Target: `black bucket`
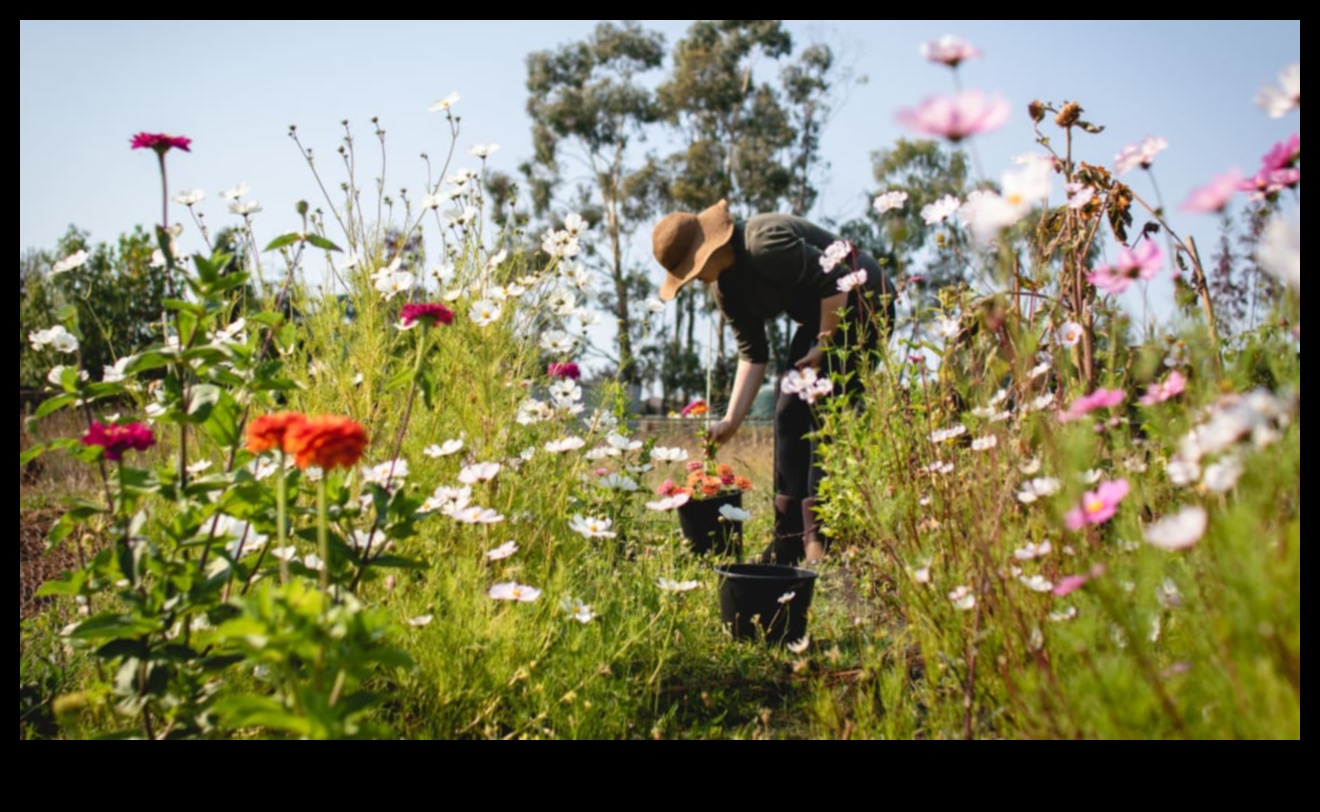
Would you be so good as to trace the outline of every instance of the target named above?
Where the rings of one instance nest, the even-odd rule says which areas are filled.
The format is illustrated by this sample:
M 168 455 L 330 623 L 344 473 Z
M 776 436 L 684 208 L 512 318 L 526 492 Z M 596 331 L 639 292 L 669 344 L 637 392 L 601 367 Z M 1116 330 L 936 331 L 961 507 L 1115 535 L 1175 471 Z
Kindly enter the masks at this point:
M 712 552 L 717 555 L 741 558 L 742 550 L 742 522 L 730 522 L 720 515 L 720 509 L 726 505 L 742 508 L 742 492 L 713 497 L 690 500 L 677 510 L 681 529 L 693 553 L 698 555 Z
M 752 639 L 763 636 L 769 643 L 784 643 L 798 641 L 806 636 L 808 612 L 811 603 L 818 574 L 813 571 L 795 567 L 767 564 L 727 564 L 714 568 L 720 579 L 720 601 L 722 621 L 737 639 Z

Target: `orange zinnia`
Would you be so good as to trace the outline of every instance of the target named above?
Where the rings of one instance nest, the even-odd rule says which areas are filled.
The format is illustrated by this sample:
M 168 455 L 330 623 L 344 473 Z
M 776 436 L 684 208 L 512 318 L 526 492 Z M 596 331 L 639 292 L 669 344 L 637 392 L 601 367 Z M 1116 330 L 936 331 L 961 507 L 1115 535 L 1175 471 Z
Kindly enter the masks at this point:
M 733 468 L 727 464 L 721 464 L 717 466 L 716 475 L 722 484 L 734 484 L 734 475 Z
M 720 493 L 722 483 L 717 478 L 707 477 L 702 480 L 701 489 L 706 496 L 714 496 Z
M 745 477 L 736 477 L 734 481 L 735 486 L 742 491 L 748 491 L 753 489 L 752 481 Z
M 295 455 L 295 464 L 302 469 L 317 465 L 327 471 L 336 467 L 351 467 L 358 462 L 369 442 L 365 429 L 358 423 L 346 417 L 324 416 L 307 419 L 291 428 L 286 437 L 286 451 Z
M 306 417 L 300 413 L 287 411 L 260 416 L 249 425 L 247 431 L 247 449 L 253 453 L 257 454 L 276 449 L 288 451 L 285 444 L 287 435 L 293 427 L 306 421 Z

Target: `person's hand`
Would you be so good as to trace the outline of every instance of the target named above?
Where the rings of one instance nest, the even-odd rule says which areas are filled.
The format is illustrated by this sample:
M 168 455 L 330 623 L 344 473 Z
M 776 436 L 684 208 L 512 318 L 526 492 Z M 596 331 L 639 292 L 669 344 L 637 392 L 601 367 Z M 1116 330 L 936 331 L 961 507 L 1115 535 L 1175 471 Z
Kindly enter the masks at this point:
M 800 360 L 796 364 L 796 368 L 800 371 L 809 368 L 819 368 L 824 359 L 824 350 L 817 344 Z
M 711 425 L 708 431 L 708 436 L 710 441 L 718 445 L 723 445 L 736 434 L 739 427 L 736 423 L 725 419 Z

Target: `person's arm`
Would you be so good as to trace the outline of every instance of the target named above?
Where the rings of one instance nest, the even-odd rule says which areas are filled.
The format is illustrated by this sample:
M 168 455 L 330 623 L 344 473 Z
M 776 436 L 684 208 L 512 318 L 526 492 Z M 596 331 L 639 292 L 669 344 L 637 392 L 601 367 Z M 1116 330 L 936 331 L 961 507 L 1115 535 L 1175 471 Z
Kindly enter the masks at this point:
M 710 427 L 709 434 L 711 440 L 720 444 L 727 442 L 737 431 L 745 419 L 764 380 L 767 367 L 766 363 L 754 363 L 741 359 L 738 364 L 729 404 L 723 420 Z

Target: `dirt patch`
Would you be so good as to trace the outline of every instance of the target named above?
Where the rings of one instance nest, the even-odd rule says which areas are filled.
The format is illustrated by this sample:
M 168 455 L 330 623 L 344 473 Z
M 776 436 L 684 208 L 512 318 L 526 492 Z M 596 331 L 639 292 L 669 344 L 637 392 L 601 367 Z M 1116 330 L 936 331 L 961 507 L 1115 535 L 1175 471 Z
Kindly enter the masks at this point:
M 42 584 L 70 569 L 79 566 L 79 554 L 70 542 L 54 550 L 46 551 L 46 537 L 54 523 L 59 519 L 60 511 L 51 509 L 20 511 L 20 620 L 28 618 L 42 610 L 51 599 L 36 597 L 36 592 Z

